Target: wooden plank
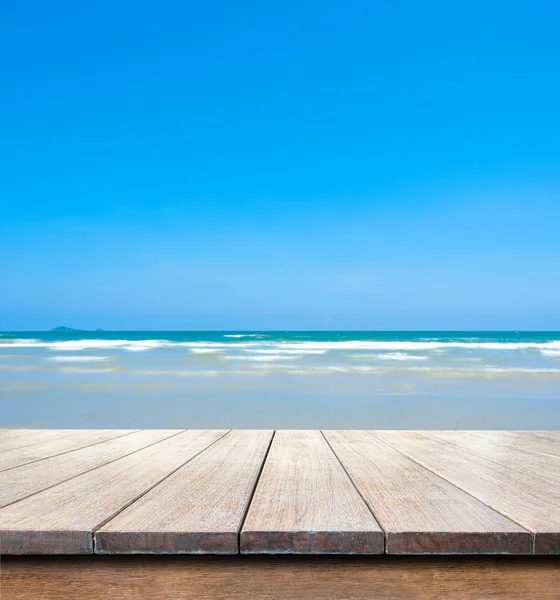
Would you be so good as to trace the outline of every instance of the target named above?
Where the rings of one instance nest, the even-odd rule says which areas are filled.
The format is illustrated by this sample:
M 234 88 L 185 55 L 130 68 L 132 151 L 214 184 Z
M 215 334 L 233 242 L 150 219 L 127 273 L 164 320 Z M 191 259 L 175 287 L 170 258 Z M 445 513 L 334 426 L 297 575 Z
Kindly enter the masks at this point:
M 30 429 L 10 428 L 0 428 L 0 442 L 4 442 L 6 441 L 15 439 L 23 436 L 32 434 L 35 430 Z
M 343 468 L 319 431 L 277 431 L 264 467 L 241 533 L 240 544 L 242 553 L 287 553 L 291 554 L 356 553 L 382 553 L 384 549 L 384 536 L 377 522 L 349 479 Z
M 496 442 L 498 435 L 494 439 L 475 436 L 466 431 L 433 431 L 420 431 L 419 433 L 454 445 L 534 477 L 538 477 L 549 481 L 554 485 L 560 485 L 560 457 L 534 452 L 527 448 L 525 443 L 528 436 L 521 436 L 519 443 L 515 446 L 509 445 L 503 445 Z
M 490 440 L 501 446 L 516 447 L 522 446 L 526 450 L 545 454 L 560 457 L 560 437 L 557 441 L 554 436 L 545 438 L 536 432 L 514 431 L 497 431 L 469 430 L 467 433 L 472 436 Z
M 238 552 L 238 536 L 245 513 L 272 436 L 272 431 L 232 431 L 211 447 L 184 466 L 97 531 L 95 535 L 95 553 L 129 553 L 234 554 Z
M 0 453 L 2 453 L 16 449 L 27 447 L 49 441 L 70 437 L 78 434 L 82 431 L 78 429 L 70 429 L 66 430 L 62 429 L 51 429 L 49 430 L 36 430 L 30 435 L 20 436 L 0 442 Z
M 521 434 L 527 437 L 532 437 L 537 439 L 537 440 L 546 442 L 547 447 L 552 446 L 557 453 L 560 449 L 560 431 L 553 431 L 549 430 L 547 431 L 538 431 L 516 432 L 510 432 L 513 433 Z
M 122 556 L 117 560 L 110 556 L 82 556 L 78 557 L 5 557 L 2 562 L 2 600 L 139 600 L 143 599 L 165 600 L 318 600 L 559 600 L 560 561 L 552 557 L 433 557 L 361 556 L 329 557 L 251 556 L 225 557 L 192 556 L 187 560 L 182 556 Z
M 534 436 L 538 438 L 542 438 L 549 439 L 555 442 L 560 443 L 560 430 L 526 430 L 522 431 L 511 431 L 511 433 L 516 433 L 530 436 Z
M 185 431 L 27 498 L 0 510 L 0 536 L 2 551 L 7 554 L 85 554 L 93 552 L 93 532 L 127 506 L 226 433 L 225 431 L 192 431 Z
M 445 480 L 411 460 L 398 451 L 363 431 L 324 431 L 326 438 L 364 499 L 368 504 L 385 532 L 387 554 L 467 554 L 478 553 L 501 554 L 530 554 L 532 550 L 532 538 L 529 532 Z
M 83 430 L 77 435 L 44 441 L 44 442 L 2 452 L 0 456 L 0 471 L 11 469 L 32 462 L 58 455 L 115 438 L 118 438 L 132 433 L 136 430 Z
M 21 466 L 9 471 L 0 472 L 0 507 L 6 506 L 48 488 L 136 451 L 176 434 L 182 430 L 147 430 L 136 433 L 70 452 L 66 454 Z
M 454 484 L 514 521 L 523 527 L 534 533 L 534 552 L 540 554 L 560 554 L 560 488 L 538 478 L 530 477 L 514 469 L 465 451 L 455 446 L 427 437 L 416 432 L 398 431 L 372 431 L 372 435 L 385 441 L 420 464 Z

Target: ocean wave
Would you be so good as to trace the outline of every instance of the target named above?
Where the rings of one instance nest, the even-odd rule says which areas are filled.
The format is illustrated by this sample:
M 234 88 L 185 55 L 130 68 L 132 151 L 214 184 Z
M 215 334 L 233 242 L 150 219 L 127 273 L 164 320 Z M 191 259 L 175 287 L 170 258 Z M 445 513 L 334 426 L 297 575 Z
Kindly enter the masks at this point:
M 254 376 L 276 375 L 321 376 L 360 376 L 381 376 L 404 372 L 414 375 L 439 379 L 482 378 L 495 378 L 525 376 L 560 377 L 560 368 L 555 369 L 547 368 L 522 368 L 518 367 L 504 368 L 495 367 L 473 368 L 459 368 L 408 366 L 404 367 L 365 365 L 328 365 L 322 366 L 281 364 L 286 356 L 271 358 L 261 356 L 252 358 L 255 362 L 250 369 L 214 370 L 207 370 L 135 369 L 127 372 L 132 375 L 195 377 L 200 376 L 205 377 Z M 113 373 L 116 369 L 86 369 L 67 366 L 59 370 L 70 373 Z M 240 360 L 237 356 L 225 357 L 229 360 Z M 248 356 L 240 359 L 247 360 Z
M 117 349 L 121 348 L 132 351 L 143 351 L 165 346 L 176 345 L 172 342 L 164 340 L 113 340 L 93 339 L 71 340 L 67 341 L 49 342 L 33 339 L 15 339 L 2 342 L 2 347 L 25 348 L 44 348 L 56 351 L 78 351 L 90 349 Z
M 339 341 L 301 341 L 293 342 L 260 340 L 223 342 L 200 341 L 190 342 L 179 342 L 163 339 L 128 340 L 124 339 L 115 340 L 107 339 L 84 339 L 60 341 L 45 341 L 37 339 L 1 339 L 0 348 L 8 349 L 15 348 L 43 348 L 55 351 L 111 350 L 144 351 L 162 348 L 185 347 L 196 353 L 196 349 L 247 349 L 257 354 L 318 354 L 330 351 L 386 351 L 396 353 L 411 351 L 428 351 L 439 352 L 450 349 L 505 351 L 537 350 L 546 355 L 560 355 L 560 339 L 544 342 L 484 342 L 470 341 L 452 342 L 430 341 L 363 341 L 359 340 Z M 228 334 L 229 337 L 257 337 L 262 334 Z
M 193 354 L 212 354 L 219 353 L 223 350 L 222 349 L 216 348 L 190 348 L 190 352 Z
M 413 375 L 418 374 L 437 378 L 484 377 L 517 376 L 529 375 L 534 376 L 542 375 L 547 376 L 560 376 L 560 369 L 542 368 L 502 367 L 465 368 L 409 366 L 404 367 L 365 365 L 327 365 L 323 366 L 309 365 L 301 365 L 296 368 L 290 365 L 277 364 L 273 366 L 264 364 L 256 365 L 261 369 L 266 369 L 268 373 L 309 375 L 350 374 L 361 374 L 382 375 L 406 372 Z M 236 373 L 234 370 L 222 374 L 227 375 Z
M 560 358 L 560 349 L 541 349 L 541 353 L 546 356 L 551 356 L 555 357 L 559 356 Z
M 321 350 L 299 349 L 300 350 L 292 349 L 284 349 L 276 347 L 269 349 L 258 349 L 252 348 L 243 350 L 246 352 L 250 352 L 256 354 L 268 354 L 272 355 L 276 354 L 291 355 L 289 354 L 306 355 L 317 355 L 326 354 L 329 350 Z
M 378 354 L 361 354 L 351 355 L 351 358 L 368 359 L 395 360 L 406 361 L 426 360 L 430 358 L 428 356 L 407 354 L 403 352 L 388 352 L 390 353 Z
M 254 361 L 259 361 L 266 362 L 273 361 L 292 360 L 297 359 L 303 356 L 299 355 L 271 354 L 264 355 L 227 355 L 222 358 L 229 360 Z
M 266 337 L 262 334 L 224 334 L 223 337 L 228 338 L 236 338 L 253 337 L 258 338 L 262 337 Z
M 240 348 L 254 348 L 271 349 L 281 352 L 292 350 L 300 352 L 339 350 L 408 351 L 440 351 L 448 349 L 475 349 L 498 350 L 560 350 L 560 340 L 556 340 L 544 342 L 430 342 L 405 341 L 336 341 L 328 342 L 306 341 L 295 342 L 271 341 L 221 342 L 169 342 L 169 345 L 176 345 L 190 347 L 202 347 L 235 349 Z
M 218 342 L 199 341 L 195 342 L 167 342 L 171 346 L 176 346 L 192 348 L 215 348 L 224 349 L 252 347 L 258 347 L 268 344 L 265 342 Z
M 316 342 L 310 341 L 295 343 L 277 343 L 280 348 L 296 349 L 301 348 L 332 350 L 389 350 L 398 351 L 430 350 L 451 348 L 468 349 L 509 350 L 540 349 L 539 350 L 555 349 L 560 350 L 560 340 L 539 343 L 535 342 L 421 342 L 399 341 L 384 342 L 380 341 L 353 341 L 331 342 Z

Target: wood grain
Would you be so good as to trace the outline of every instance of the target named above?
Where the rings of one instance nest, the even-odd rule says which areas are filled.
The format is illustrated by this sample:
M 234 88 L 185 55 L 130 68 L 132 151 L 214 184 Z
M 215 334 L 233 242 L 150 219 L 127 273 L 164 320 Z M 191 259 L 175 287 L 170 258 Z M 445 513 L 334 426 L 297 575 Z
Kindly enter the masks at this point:
M 529 532 L 445 480 L 409 459 L 400 452 L 363 431 L 325 431 L 324 435 L 363 497 L 370 507 L 386 534 L 386 552 L 393 554 L 444 554 L 501 553 L 530 554 L 532 550 L 532 538 Z
M 5 452 L 21 448 L 37 445 L 44 442 L 65 438 L 80 434 L 81 430 L 77 429 L 52 429 L 50 430 L 36 430 L 30 435 L 18 436 L 10 438 L 5 441 L 0 442 L 0 453 L 3 454 Z
M 547 440 L 560 445 L 560 430 L 542 430 L 540 431 L 536 430 L 534 431 L 512 432 L 513 433 L 520 433 L 526 435 L 530 437 L 535 437 Z
M 526 436 L 521 436 L 517 445 L 502 445 L 495 441 L 500 438 L 497 434 L 494 439 L 475 436 L 467 431 L 420 431 L 419 433 L 454 445 L 529 475 L 550 481 L 552 485 L 560 485 L 560 457 L 535 452 L 526 446 Z
M 172 475 L 106 524 L 95 535 L 95 553 L 205 553 L 226 554 L 238 552 L 238 534 L 273 432 L 252 430 L 231 432 Z
M 241 533 L 240 544 L 242 553 L 382 553 L 384 542 L 382 531 L 325 440 L 319 431 L 277 431 L 250 507 Z
M 182 432 L 178 430 L 142 431 L 99 442 L 105 431 L 39 430 L 17 436 L 10 429 L 0 446 L 0 461 L 36 459 L 0 472 L 0 543 L 5 553 L 93 552 L 95 531 L 98 552 L 126 553 L 131 552 L 170 553 L 236 552 L 240 542 L 243 553 L 366 553 L 383 551 L 383 534 L 371 512 L 375 514 L 386 531 L 387 552 L 434 553 L 528 552 L 530 540 L 527 531 L 534 534 L 534 552 L 542 554 L 560 554 L 560 475 L 559 466 L 560 436 L 554 432 L 446 432 L 356 432 L 278 431 L 266 463 L 262 463 L 272 432 Z M 93 445 L 72 449 L 86 439 Z M 254 490 L 261 466 L 263 476 Z M 45 458 L 49 452 L 64 452 Z
M 385 441 L 420 464 L 454 484 L 530 531 L 534 533 L 534 552 L 540 554 L 560 554 L 560 496 L 559 487 L 538 478 L 529 476 L 514 469 L 465 451 L 451 444 L 439 441 L 416 432 L 398 431 L 373 431 L 372 435 Z
M 45 441 L 40 443 L 5 451 L 0 455 L 0 471 L 11 469 L 32 462 L 58 455 L 115 438 L 118 438 L 134 432 L 136 430 L 83 430 L 78 434 Z
M 341 557 L 250 556 L 220 557 L 124 556 L 120 557 L 85 556 L 81 557 L 5 557 L 2 566 L 2 600 L 226 600 L 529 600 L 559 600 L 560 560 L 556 557 L 412 557 L 379 556 Z
M 475 437 L 493 441 L 495 444 L 506 447 L 521 447 L 526 450 L 551 456 L 560 457 L 560 436 L 545 437 L 539 434 L 543 432 L 509 431 L 489 431 L 471 430 L 465 433 Z
M 9 428 L 0 428 L 0 442 L 2 442 L 14 439 L 21 437 L 25 435 L 29 435 L 36 431 L 31 429 Z
M 62 455 L 18 467 L 12 470 L 0 472 L 0 507 L 6 506 L 48 488 L 136 451 L 176 434 L 181 430 L 146 430 L 67 453 Z
M 223 435 L 225 431 L 191 431 L 180 433 L 22 500 L 0 510 L 0 534 L 2 551 L 7 554 L 35 553 L 40 554 L 74 554 L 93 552 L 93 531 L 99 527 L 171 473 Z

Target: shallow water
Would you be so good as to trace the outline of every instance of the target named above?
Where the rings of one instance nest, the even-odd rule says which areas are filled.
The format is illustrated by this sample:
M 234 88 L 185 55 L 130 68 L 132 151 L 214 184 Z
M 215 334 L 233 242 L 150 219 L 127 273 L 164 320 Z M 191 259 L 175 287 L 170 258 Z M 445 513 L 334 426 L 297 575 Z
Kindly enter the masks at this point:
M 560 332 L 116 332 L 7 332 L 0 334 L 0 425 L 38 427 L 143 427 L 388 428 L 560 428 Z

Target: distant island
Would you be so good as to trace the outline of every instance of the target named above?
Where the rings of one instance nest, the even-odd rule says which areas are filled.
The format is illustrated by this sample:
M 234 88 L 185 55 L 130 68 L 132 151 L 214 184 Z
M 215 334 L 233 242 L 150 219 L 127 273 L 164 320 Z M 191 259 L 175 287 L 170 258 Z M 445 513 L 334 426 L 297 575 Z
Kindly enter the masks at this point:
M 84 330 L 72 328 L 65 326 L 61 326 L 51 329 L 51 331 L 56 332 L 85 332 L 90 330 Z M 103 330 L 99 328 L 95 330 L 93 331 L 95 332 L 102 332 Z

